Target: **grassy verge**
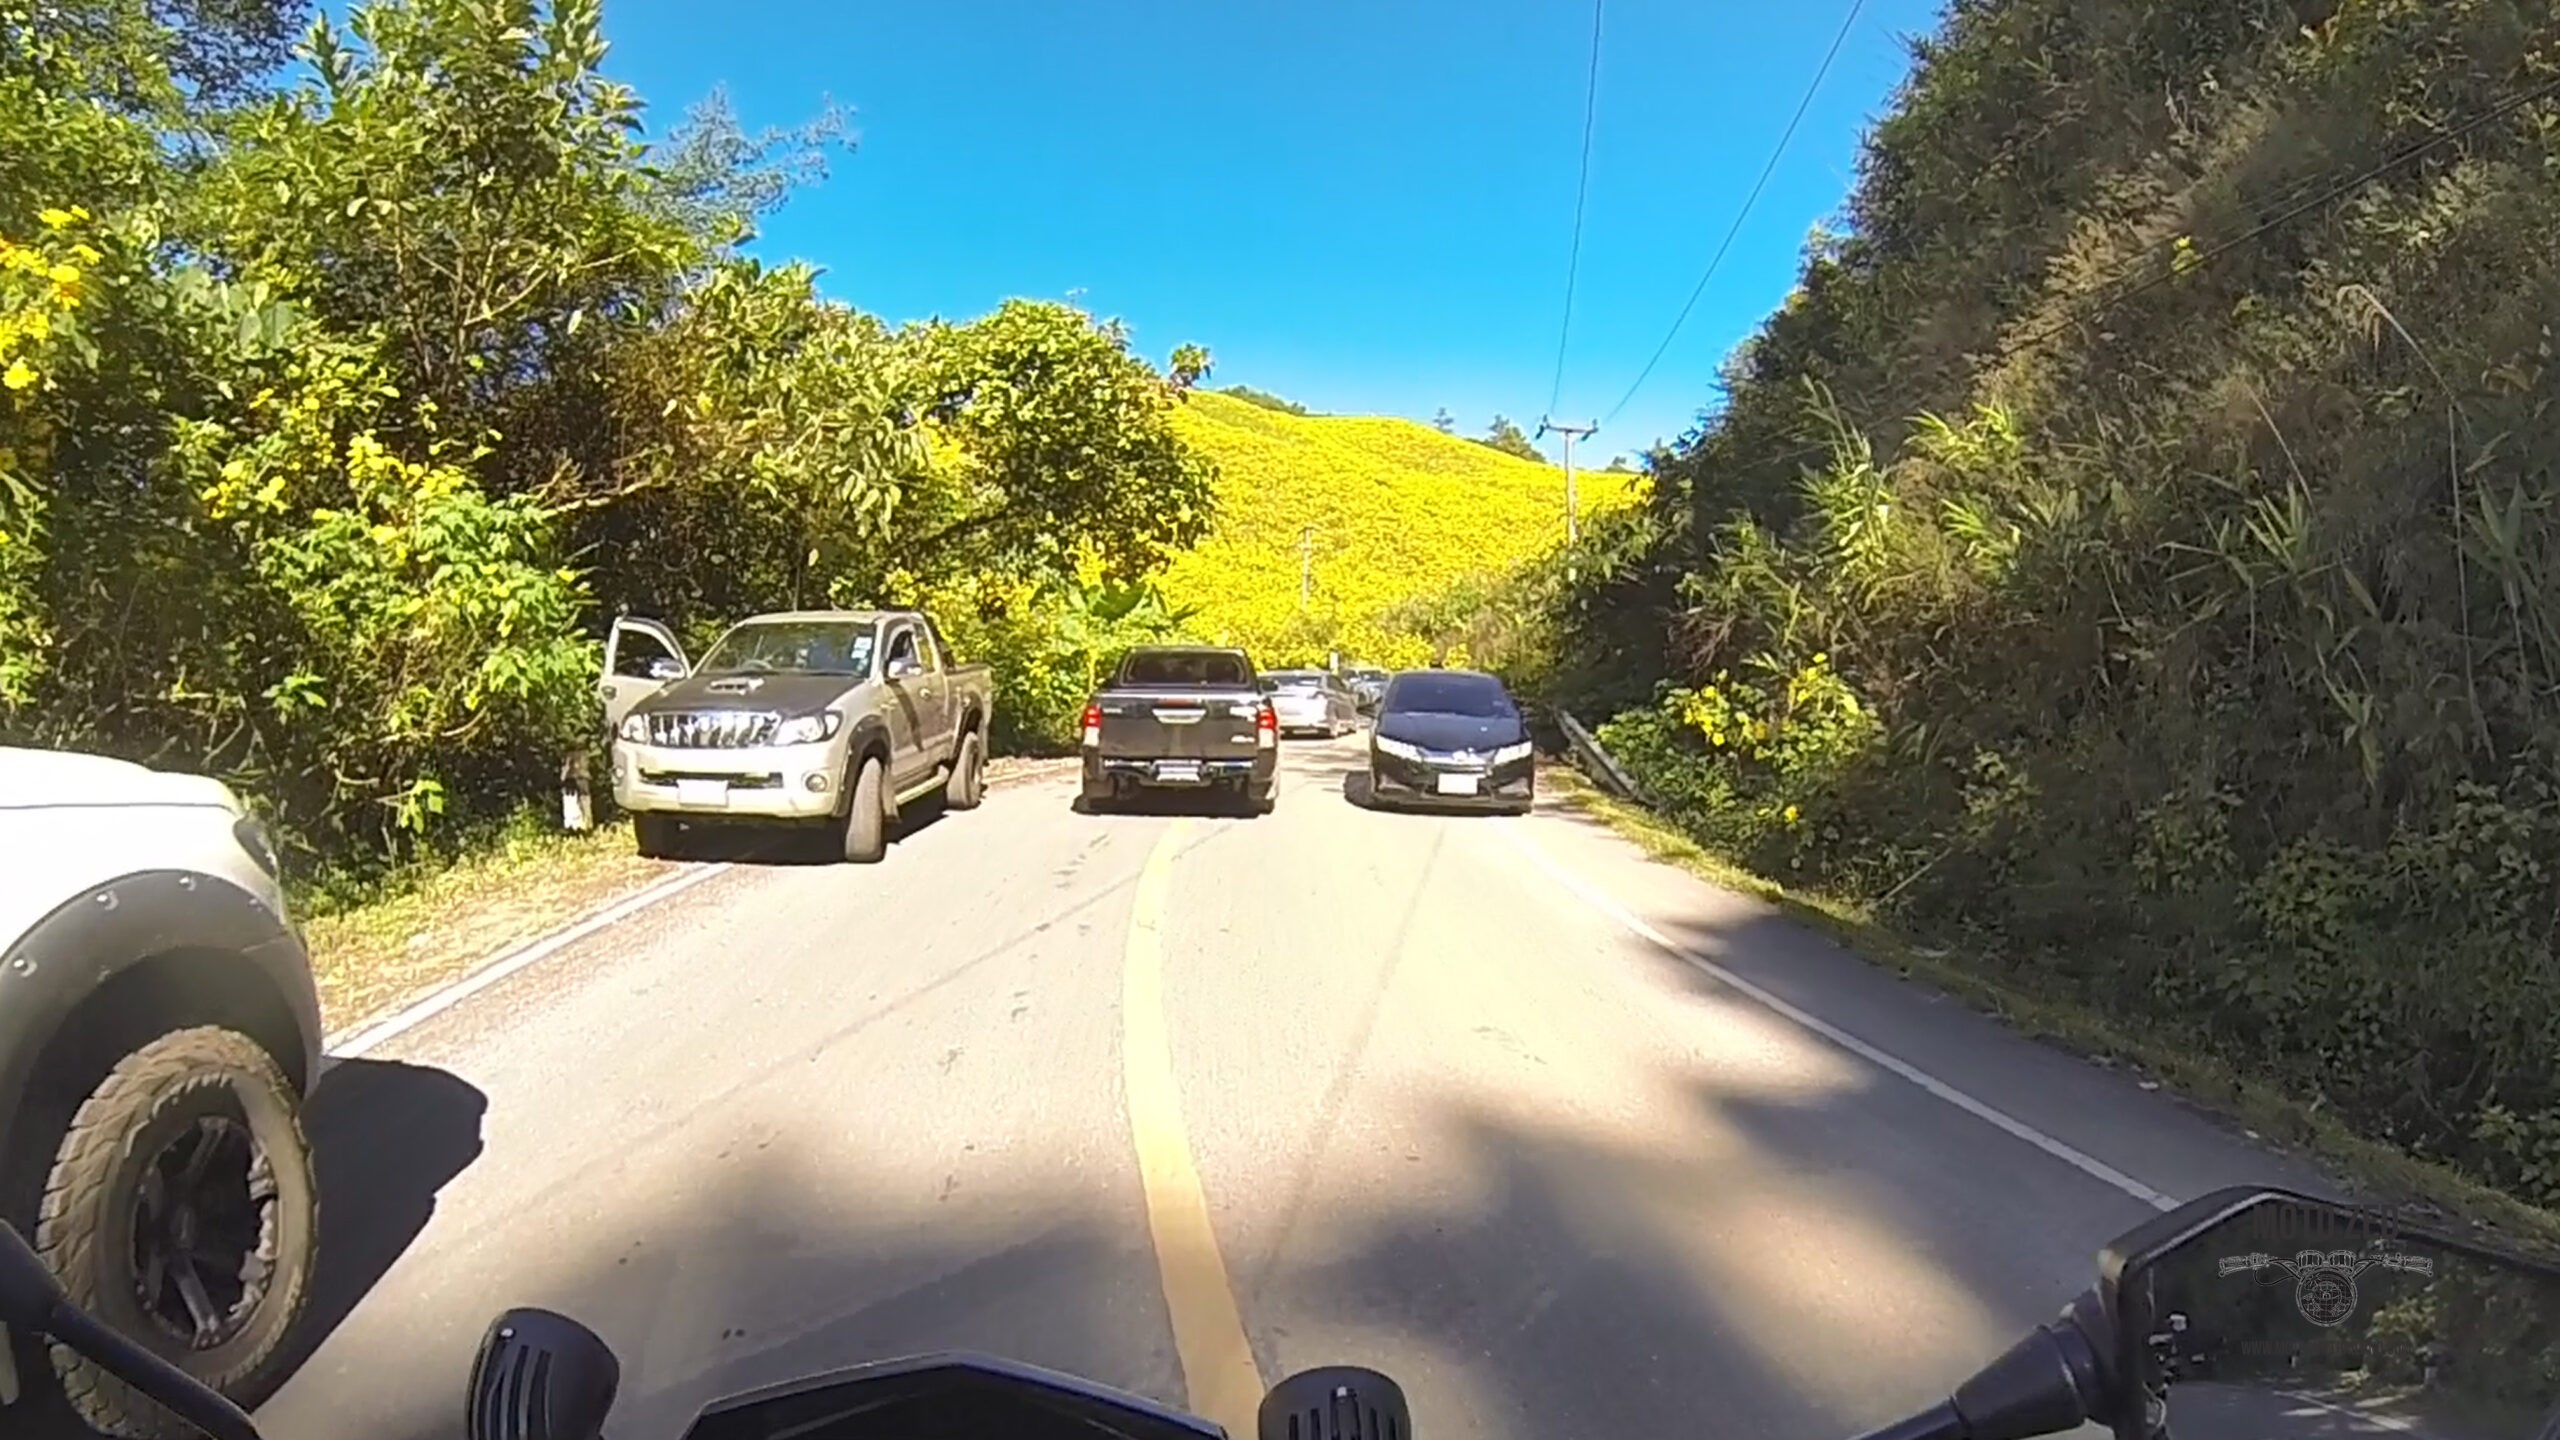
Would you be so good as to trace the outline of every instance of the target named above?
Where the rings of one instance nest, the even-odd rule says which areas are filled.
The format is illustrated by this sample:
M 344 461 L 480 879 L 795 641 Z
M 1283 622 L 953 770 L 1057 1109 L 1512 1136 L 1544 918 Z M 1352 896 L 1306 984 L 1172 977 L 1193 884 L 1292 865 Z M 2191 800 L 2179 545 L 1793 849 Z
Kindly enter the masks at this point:
M 616 822 L 579 835 L 517 826 L 477 849 L 385 880 L 360 897 L 335 899 L 324 909 L 305 902 L 304 936 L 312 957 L 329 1034 L 343 1035 L 481 967 L 525 942 L 577 922 L 686 865 L 637 856 L 629 823 Z M 989 784 L 1006 786 L 1051 775 L 1074 762 L 1002 757 L 988 762 Z
M 1652 858 L 1687 870 L 1719 886 L 1764 900 L 1791 918 L 1822 931 L 1863 958 L 1955 998 L 2027 1035 L 2064 1047 L 2095 1062 L 2135 1072 L 2184 1100 L 2230 1121 L 2256 1140 L 2306 1156 L 2366 1202 L 2399 1209 L 2444 1228 L 2493 1232 L 2499 1242 L 2560 1255 L 2560 1217 L 2442 1166 L 2354 1133 L 2331 1115 L 2156 1034 L 2138 1032 L 2065 996 L 2038 992 L 2015 979 L 1968 964 L 1956 953 L 1920 945 L 1880 924 L 1862 907 L 1831 897 L 1794 890 L 1709 852 L 1659 816 L 1599 789 L 1578 773 L 1560 764 L 1541 773 L 1541 786 L 1641 847 Z
M 516 835 L 438 866 L 421 868 L 392 879 L 362 902 L 308 917 L 302 926 L 319 986 L 327 1029 L 334 1035 L 397 1010 L 401 1005 L 492 960 L 523 941 L 569 924 L 650 882 L 682 868 L 681 862 L 644 859 L 635 853 L 630 827 L 625 821 L 582 834 Z

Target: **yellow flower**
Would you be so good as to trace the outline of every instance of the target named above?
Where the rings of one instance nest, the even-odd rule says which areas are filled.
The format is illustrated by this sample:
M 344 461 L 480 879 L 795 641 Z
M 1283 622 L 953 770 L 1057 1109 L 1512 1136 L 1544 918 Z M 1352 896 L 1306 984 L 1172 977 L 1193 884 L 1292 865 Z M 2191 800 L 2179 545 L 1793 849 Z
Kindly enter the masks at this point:
M 25 390 L 34 385 L 39 377 L 37 372 L 22 359 L 14 359 L 4 374 L 0 374 L 0 384 L 11 390 Z
M 64 228 L 74 223 L 76 217 L 69 211 L 58 208 L 48 207 L 38 212 L 38 218 L 47 228 L 56 229 Z
M 1791 826 L 1799 822 L 1800 814 L 1797 806 L 1790 804 L 1783 809 L 1783 817 L 1786 823 Z

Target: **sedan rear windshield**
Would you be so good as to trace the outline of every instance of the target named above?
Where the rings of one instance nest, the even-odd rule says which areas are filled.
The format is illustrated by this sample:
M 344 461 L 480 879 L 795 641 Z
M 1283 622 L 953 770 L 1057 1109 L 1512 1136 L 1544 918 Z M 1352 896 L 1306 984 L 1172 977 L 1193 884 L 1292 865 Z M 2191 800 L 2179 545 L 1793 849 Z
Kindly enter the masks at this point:
M 1491 677 L 1420 672 L 1399 677 L 1391 685 L 1383 700 L 1383 708 L 1392 713 L 1422 713 L 1455 715 L 1473 718 L 1505 718 L 1518 712 L 1502 685 Z
M 1250 663 L 1238 654 L 1214 651 L 1137 651 L 1126 657 L 1116 681 L 1121 686 L 1158 687 L 1249 688 L 1254 684 Z

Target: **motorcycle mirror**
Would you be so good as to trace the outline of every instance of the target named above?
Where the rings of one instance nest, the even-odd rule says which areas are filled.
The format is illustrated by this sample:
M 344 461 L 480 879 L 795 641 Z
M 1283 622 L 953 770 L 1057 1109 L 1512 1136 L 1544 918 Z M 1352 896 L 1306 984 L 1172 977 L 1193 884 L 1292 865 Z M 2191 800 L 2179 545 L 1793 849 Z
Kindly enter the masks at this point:
M 0 1221 L 0 1326 L 52 1339 L 94 1363 L 213 1440 L 259 1440 L 258 1433 L 246 1413 L 229 1400 L 143 1346 L 104 1325 L 70 1303 L 63 1286 L 14 1226 Z
M 472 1366 L 466 1422 L 468 1440 L 598 1440 L 619 1388 L 619 1362 L 607 1342 L 573 1318 L 542 1309 L 517 1308 L 500 1315 L 484 1336 Z
M 1283 1378 L 1269 1389 L 1257 1409 L 1257 1440 L 1412 1440 L 1412 1425 L 1406 1397 L 1396 1382 L 1385 1374 L 1361 1367 L 1337 1366 L 1305 1370 Z
M 2100 1288 L 2113 1321 L 2117 1364 L 2139 1402 L 2115 1419 L 2117 1436 L 2137 1440 L 2168 1422 L 2177 1432 L 2267 1435 L 2334 1433 L 2360 1424 L 2407 1433 L 2534 1437 L 2560 1435 L 2560 1268 L 2451 1239 L 2377 1212 L 2278 1189 L 2239 1186 L 2209 1195 L 2126 1234 L 2102 1255 Z

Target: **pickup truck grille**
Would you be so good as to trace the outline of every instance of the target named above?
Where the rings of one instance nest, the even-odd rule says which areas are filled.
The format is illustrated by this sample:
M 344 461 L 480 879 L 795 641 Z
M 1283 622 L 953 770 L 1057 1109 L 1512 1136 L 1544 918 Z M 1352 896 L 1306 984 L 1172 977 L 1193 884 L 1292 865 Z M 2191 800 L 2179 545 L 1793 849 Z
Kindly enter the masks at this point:
M 770 743 L 781 718 L 776 712 L 716 711 L 651 713 L 646 717 L 650 745 L 674 748 L 725 749 L 761 746 Z

